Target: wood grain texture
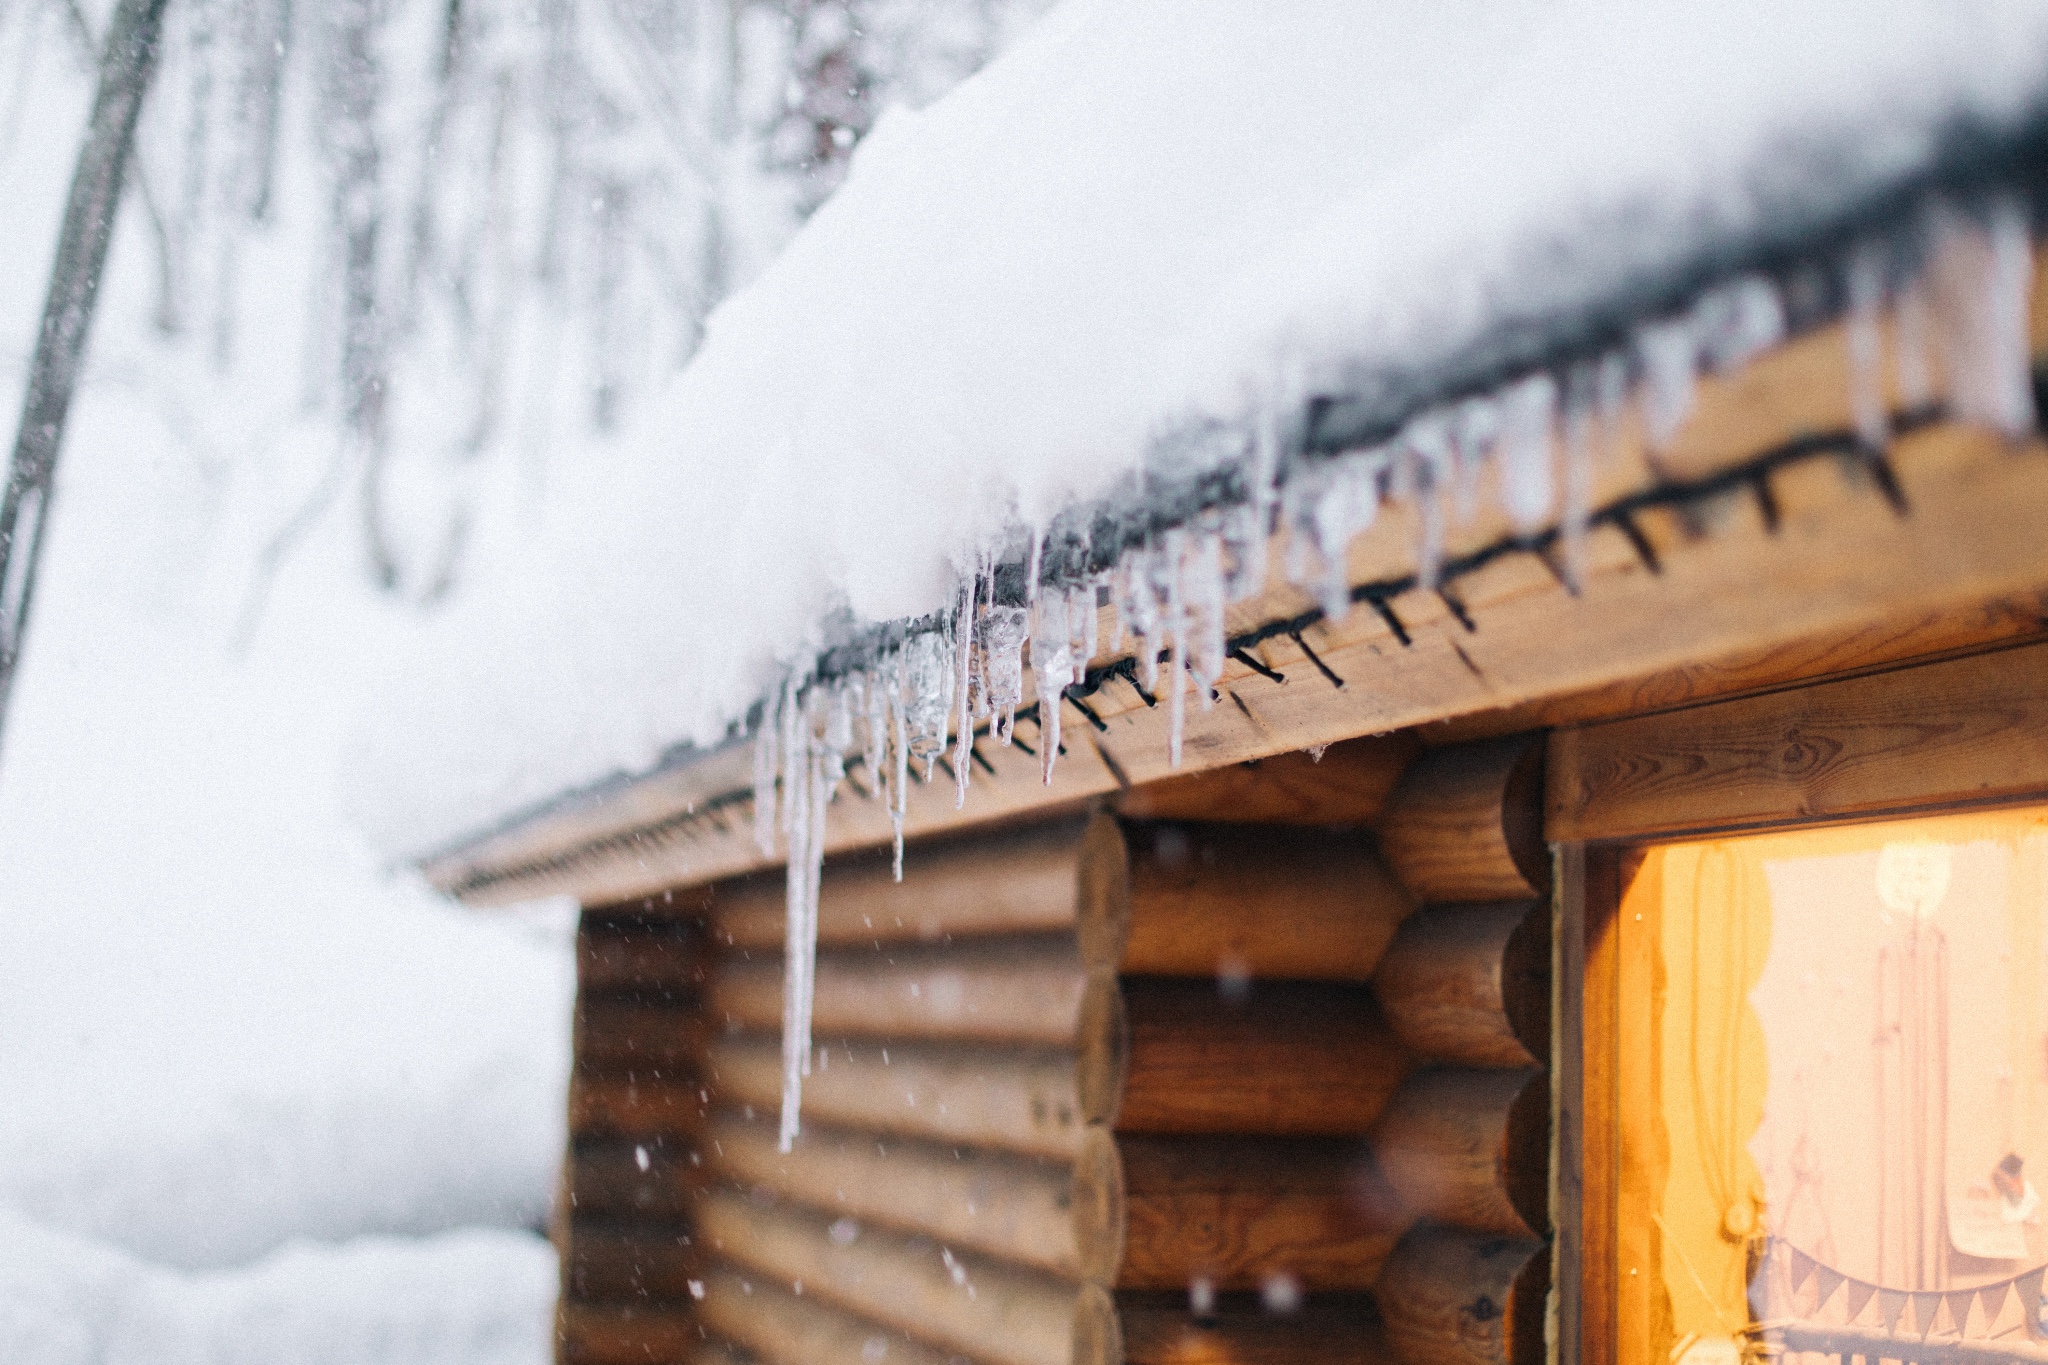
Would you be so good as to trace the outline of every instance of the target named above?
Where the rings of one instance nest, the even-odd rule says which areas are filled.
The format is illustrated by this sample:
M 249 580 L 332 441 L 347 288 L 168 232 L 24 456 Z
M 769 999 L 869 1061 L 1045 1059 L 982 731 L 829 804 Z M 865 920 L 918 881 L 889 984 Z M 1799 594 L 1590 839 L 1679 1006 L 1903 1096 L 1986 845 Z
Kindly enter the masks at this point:
M 1436 906 L 1420 911 L 1401 926 L 1374 976 L 1372 986 L 1394 1031 L 1419 1055 L 1481 1067 L 1524 1067 L 1548 1062 L 1550 1025 L 1550 916 L 1547 904 L 1524 901 L 1471 906 Z
M 814 976 L 813 1031 L 820 1037 L 971 1042 L 1072 1049 L 1077 1043 L 1086 976 L 1072 934 L 964 943 L 945 949 L 915 945 L 821 951 Z M 757 956 L 745 963 L 727 955 L 715 969 L 709 989 L 708 1011 L 713 1022 L 756 1031 L 779 1030 L 783 1005 L 783 967 L 779 956 Z
M 1118 1293 L 1116 1301 L 1124 1341 L 1126 1365 L 1399 1365 L 1387 1344 L 1376 1305 L 1364 1295 L 1314 1295 L 1298 1310 L 1282 1315 L 1266 1310 L 1254 1295 L 1219 1295 L 1215 1311 L 1198 1318 L 1189 1313 L 1186 1291 L 1174 1293 Z
M 597 1075 L 633 1072 L 664 1075 L 694 1073 L 710 1034 L 702 1014 L 666 1003 L 646 1004 L 635 998 L 620 999 L 593 996 L 580 991 L 572 1019 L 572 1053 L 578 1069 Z
M 989 1365 L 1075 1365 L 1116 1342 L 1113 1308 L 1103 1290 L 948 1251 L 925 1240 L 907 1239 L 872 1228 L 860 1228 L 851 1239 L 831 1237 L 829 1220 L 720 1193 L 709 1196 L 700 1206 L 698 1224 L 704 1245 L 730 1261 L 803 1290 L 862 1317 L 897 1328 L 926 1343 L 966 1354 Z
M 971 837 L 920 841 L 906 848 L 903 881 L 894 882 L 887 850 L 876 850 L 829 861 L 819 889 L 819 943 L 826 946 L 935 942 L 950 938 L 1055 932 L 1074 925 L 1077 863 L 1084 820 L 1065 818 L 976 833 Z M 751 950 L 779 951 L 784 943 L 785 904 L 782 878 L 769 875 L 717 886 L 711 906 L 712 933 L 721 945 Z
M 696 1365 L 698 1354 L 707 1347 L 707 1333 L 693 1308 L 666 1304 L 591 1304 L 565 1299 L 558 1303 L 555 1316 L 556 1360 L 559 1365 Z
M 1275 1276 L 1288 1276 L 1309 1292 L 1368 1288 L 1412 1218 L 1381 1175 L 1370 1148 L 1355 1140 L 1246 1138 L 1161 1137 L 1126 1134 L 1117 1138 L 1128 1217 L 1124 1256 L 1113 1281 L 1119 1289 L 1181 1290 L 1199 1278 L 1220 1290 L 1255 1290 Z
M 872 1360 L 890 1365 L 953 1365 L 959 1358 L 950 1352 L 926 1346 L 903 1332 L 843 1311 L 809 1294 L 799 1296 L 767 1276 L 720 1265 L 706 1274 L 698 1313 L 704 1325 L 768 1365 L 851 1365 Z
M 1544 844 L 1542 768 L 1544 747 L 1540 736 L 1522 735 L 1428 751 L 1407 770 L 1389 801 L 1378 826 L 1381 845 L 1395 874 L 1417 900 L 1428 902 L 1467 902 L 1537 898 L 1549 890 L 1548 851 Z
M 701 925 L 685 919 L 662 919 L 592 910 L 583 913 L 577 937 L 577 975 L 579 992 L 590 998 L 605 997 L 690 1007 L 702 982 L 708 948 Z
M 1107 1212 L 1103 1198 L 1076 1197 L 1077 1173 L 1075 1164 L 1035 1161 L 1004 1154 L 896 1139 L 880 1140 L 868 1133 L 808 1126 L 787 1155 L 778 1151 L 774 1124 L 721 1114 L 712 1120 L 704 1148 L 715 1171 L 742 1189 L 759 1188 L 832 1217 L 845 1216 L 1075 1279 L 1083 1278 L 1082 1235 L 1076 1222 L 1091 1211 Z M 1098 1241 L 1110 1234 L 1107 1227 L 1092 1232 Z
M 2027 799 L 2048 792 L 2048 645 L 2031 645 L 1664 714 L 1558 731 L 1551 739 L 1547 821 L 1549 836 L 1560 841 L 1648 838 L 1841 819 L 1960 803 Z
M 1072 1161 L 1080 1149 L 1084 1119 L 1074 1054 L 990 1049 L 834 1042 L 824 1046 L 829 1056 L 804 1082 L 804 1114 L 807 1120 L 948 1144 L 994 1148 L 1040 1158 Z M 781 1088 L 781 1050 L 773 1038 L 741 1037 L 718 1040 L 708 1052 L 707 1075 L 712 1092 L 730 1107 L 749 1105 L 761 1116 L 779 1112 Z
M 703 1258 L 684 1222 L 662 1223 L 643 1219 L 615 1220 L 578 1215 L 570 1220 L 566 1245 L 561 1248 L 561 1279 L 563 1296 L 581 1301 L 653 1305 L 657 1303 L 688 1304 L 692 1299 L 689 1282 L 702 1273 Z
M 1235 700 L 1189 717 L 1183 752 L 1190 768 L 1209 769 L 1332 741 L 1565 697 L 1721 658 L 1861 629 L 1873 622 L 1939 614 L 2038 591 L 2048 572 L 2035 532 L 2048 516 L 2048 459 L 2014 458 L 1992 434 L 1946 424 L 1895 441 L 1892 460 L 1913 515 L 1899 518 L 1878 494 L 1823 462 L 1784 471 L 1772 481 L 1781 515 L 1774 531 L 1750 503 L 1729 503 L 1702 535 L 1675 517 L 1646 515 L 1638 527 L 1658 553 L 1661 573 L 1650 573 L 1619 532 L 1597 531 L 1587 545 L 1594 567 L 1579 597 L 1570 597 L 1533 561 L 1510 555 L 1461 587 L 1476 630 L 1468 632 L 1419 593 L 1396 601 L 1414 641 L 1405 648 L 1366 610 L 1309 629 L 1307 639 L 1347 687 L 1316 687 L 1305 659 L 1285 640 L 1261 646 L 1268 660 L 1309 684 L 1274 685 L 1232 665 L 1220 685 Z M 744 745 L 627 787 L 600 803 L 533 821 L 426 864 L 433 881 L 480 905 L 566 891 L 595 899 L 727 876 L 769 862 L 752 845 L 744 818 L 693 819 L 689 806 L 731 797 L 741 818 L 750 774 Z M 912 836 L 1060 804 L 1166 775 L 1164 717 L 1118 684 L 1089 698 L 1107 733 L 1078 730 L 1050 791 L 1039 785 L 1037 761 L 1017 750 L 981 745 L 993 775 L 976 766 L 965 811 L 934 787 L 912 793 Z M 889 824 L 878 807 L 855 799 L 835 804 L 827 837 L 834 852 L 886 844 Z M 1396 514 L 1354 549 L 1381 539 L 1405 553 L 1413 526 Z M 1282 616 L 1305 600 L 1290 592 L 1269 605 Z
M 641 1139 L 664 1139 L 698 1131 L 708 1110 L 701 1083 L 694 1074 L 622 1074 L 590 1075 L 579 1070 L 572 1072 L 569 1094 L 569 1131 L 577 1136 Z
M 1524 1276 L 1538 1261 L 1541 1244 L 1532 1240 L 1472 1234 L 1424 1224 L 1412 1230 L 1395 1250 L 1373 1291 L 1383 1318 L 1387 1339 L 1403 1365 L 1517 1365 L 1542 1359 L 1541 1303 L 1533 1314 L 1534 1340 L 1530 1341 L 1530 1296 L 1540 1299 L 1547 1275 Z
M 1792 639 L 1732 651 L 1587 690 L 1466 714 L 1429 727 L 1432 743 L 1448 744 L 1664 711 L 1895 667 L 1910 661 L 1932 662 L 1996 647 L 2048 639 L 2048 591 L 2023 591 L 1976 601 L 1876 612 L 1869 618 Z
M 567 1210 L 572 1216 L 606 1218 L 640 1217 L 659 1221 L 682 1218 L 692 1197 L 706 1183 L 696 1140 L 644 1140 L 573 1137 L 567 1160 Z
M 1089 1114 L 1125 1132 L 1348 1136 L 1366 1132 L 1413 1063 L 1412 1055 L 1388 1026 L 1368 989 L 1313 983 L 1258 983 L 1243 1000 L 1230 1000 L 1212 983 L 1151 977 L 1124 979 L 1120 989 L 1128 1024 L 1128 1060 L 1120 1104 L 1113 1113 Z
M 1420 1217 L 1467 1231 L 1528 1238 L 1547 1233 L 1550 1096 L 1542 1068 L 1503 1071 L 1431 1066 L 1410 1076 L 1396 1093 L 1372 1133 L 1371 1145 L 1385 1178 L 1402 1203 Z
M 1115 810 L 1128 819 L 1318 826 L 1367 826 L 1379 815 L 1396 781 L 1420 747 L 1413 734 L 1405 733 L 1363 737 L 1330 745 L 1320 756 L 1298 751 L 1161 779 L 1117 793 Z
M 1362 981 L 1369 978 L 1398 926 L 1413 908 L 1408 894 L 1387 870 L 1369 836 L 1359 832 L 1256 825 L 1120 822 L 1104 814 L 1092 825 L 1084 845 L 1079 935 L 1082 955 L 1091 970 L 1132 974 Z

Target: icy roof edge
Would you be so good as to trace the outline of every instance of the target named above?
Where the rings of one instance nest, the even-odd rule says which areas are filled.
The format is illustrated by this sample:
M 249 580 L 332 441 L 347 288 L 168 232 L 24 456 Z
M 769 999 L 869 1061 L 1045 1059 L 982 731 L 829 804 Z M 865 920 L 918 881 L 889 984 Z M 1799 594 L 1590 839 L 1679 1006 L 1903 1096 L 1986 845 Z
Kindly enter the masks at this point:
M 1545 317 L 1512 320 L 1425 372 L 1363 375 L 1346 392 L 1308 395 L 1283 443 L 1271 478 L 1277 495 L 1345 456 L 1382 447 L 1422 414 L 1501 390 L 1534 375 L 1581 376 L 1663 319 L 1681 316 L 1714 292 L 1749 278 L 1770 280 L 1784 306 L 1782 339 L 1796 338 L 1840 320 L 1853 308 L 1854 276 L 1874 264 L 1889 284 L 1917 273 L 1925 257 L 1929 211 L 1942 205 L 1980 213 L 1995 200 L 2021 203 L 2033 225 L 2048 219 L 2048 108 L 2010 128 L 1959 120 L 1942 134 L 1926 167 L 1825 218 L 1786 212 L 1770 231 L 1746 242 L 1717 244 L 1606 297 Z M 678 744 L 646 770 L 617 773 L 538 802 L 410 859 L 441 890 L 461 897 L 494 883 L 493 868 L 542 862 L 684 819 L 727 820 L 726 811 L 752 802 L 746 750 L 775 705 L 764 697 L 714 745 Z M 1054 518 L 1037 549 L 1039 583 L 1054 584 L 1106 573 L 1126 552 L 1210 512 L 1250 502 L 1255 433 L 1215 418 L 1168 428 L 1139 470 L 1111 497 L 1070 508 Z M 942 626 L 939 616 L 848 631 L 842 642 L 821 652 L 805 677 L 824 682 L 857 672 L 916 632 Z M 988 574 L 995 601 L 1020 604 L 1027 599 L 1032 536 L 1021 529 Z M 1561 519 L 1441 566 L 1447 579 L 1509 550 L 1538 548 L 1562 535 Z M 1312 626 L 1338 604 L 1332 600 L 1229 638 L 1232 651 Z M 1345 586 L 1347 601 L 1375 605 L 1421 581 L 1419 567 L 1395 579 Z M 1129 651 L 1088 670 L 1080 695 L 1135 672 L 1137 660 Z

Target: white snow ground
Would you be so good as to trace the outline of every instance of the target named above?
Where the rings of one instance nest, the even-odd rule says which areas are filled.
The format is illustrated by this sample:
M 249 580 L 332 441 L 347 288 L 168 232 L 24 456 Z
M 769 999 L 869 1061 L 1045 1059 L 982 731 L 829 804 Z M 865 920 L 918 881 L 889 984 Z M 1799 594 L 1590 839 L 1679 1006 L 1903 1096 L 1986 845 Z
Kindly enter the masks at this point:
M 371 600 L 345 514 L 333 516 L 289 558 L 253 636 L 240 630 L 256 552 L 316 484 L 330 448 L 321 417 L 298 411 L 296 325 L 305 289 L 259 258 L 247 289 L 275 302 L 249 322 L 271 371 L 222 401 L 201 367 L 157 344 L 148 324 L 147 253 L 132 212 L 122 220 L 85 390 L 74 414 L 26 659 L 0 757 L 0 1361 L 39 1365 L 539 1365 L 548 1358 L 556 1257 L 539 1234 L 561 1149 L 572 971 L 565 917 L 497 921 L 455 910 L 389 870 L 343 819 L 334 795 L 336 759 L 374 673 L 399 637 L 436 628 L 418 612 Z M 56 43 L 52 4 L 39 62 L 9 70 L 0 128 L 0 227 L 11 261 L 0 275 L 0 408 L 11 425 L 86 94 Z

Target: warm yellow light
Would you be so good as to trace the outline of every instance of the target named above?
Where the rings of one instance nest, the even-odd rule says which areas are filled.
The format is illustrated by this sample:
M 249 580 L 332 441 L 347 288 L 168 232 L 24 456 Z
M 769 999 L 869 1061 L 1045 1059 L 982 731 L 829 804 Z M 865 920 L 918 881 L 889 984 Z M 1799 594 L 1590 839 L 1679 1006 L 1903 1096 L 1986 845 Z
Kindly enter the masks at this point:
M 1918 920 L 1931 918 L 1939 906 L 1948 888 L 1952 867 L 1952 852 L 1947 844 L 1922 841 L 1887 842 L 1880 851 L 1876 876 L 1876 885 L 1880 901 L 1890 912 L 1909 915 Z

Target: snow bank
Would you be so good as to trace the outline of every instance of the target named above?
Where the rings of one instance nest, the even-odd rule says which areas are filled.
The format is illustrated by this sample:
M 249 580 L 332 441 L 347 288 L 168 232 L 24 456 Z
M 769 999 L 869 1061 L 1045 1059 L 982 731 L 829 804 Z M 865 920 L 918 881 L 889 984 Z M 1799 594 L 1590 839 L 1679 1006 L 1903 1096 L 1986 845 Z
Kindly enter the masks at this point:
M 330 517 L 287 556 L 259 616 L 251 583 L 260 552 L 320 485 L 333 451 L 319 415 L 303 411 L 293 330 L 307 287 L 294 273 L 301 212 L 321 208 L 301 157 L 281 172 L 275 237 L 243 257 L 249 383 L 233 389 L 206 347 L 167 347 L 153 328 L 150 248 L 142 214 L 124 212 L 86 378 L 68 436 L 28 644 L 0 758 L 0 1207 L 168 1268 L 236 1266 L 297 1239 L 538 1225 L 545 1216 L 563 1141 L 572 962 L 563 919 L 547 930 L 460 914 L 390 868 L 343 819 L 336 794 L 337 761 L 392 641 L 436 627 L 422 612 L 372 600 L 346 518 Z M 23 76 L 0 132 L 7 196 L 0 218 L 19 260 L 0 280 L 0 411 L 13 413 L 88 92 L 59 40 L 59 9 L 9 11 L 7 68 Z M 32 1293 L 17 1275 L 0 1301 Z
M 551 1247 L 535 1235 L 475 1230 L 414 1242 L 364 1237 L 338 1246 L 292 1245 L 246 1270 L 186 1275 L 158 1268 L 105 1245 L 48 1230 L 0 1207 L 0 1358 L 46 1365 L 366 1365 L 537 1365 L 548 1359 L 557 1264 Z
M 1662 289 L 1700 261 L 1847 212 L 1872 191 L 1925 168 L 1939 133 L 1958 120 L 2009 129 L 2048 85 L 2048 5 L 2036 0 L 1742 0 L 1706 7 L 1591 0 L 1455 0 L 1439 5 L 1069 0 L 1007 56 L 923 113 L 886 118 L 862 145 L 847 183 L 758 281 L 714 315 L 707 346 L 655 410 L 619 440 L 557 463 L 545 516 L 517 542 L 522 579 L 461 605 L 482 646 L 405 666 L 355 768 L 353 806 L 383 848 L 417 853 L 576 784 L 648 766 L 677 741 L 711 742 L 836 620 L 883 621 L 944 610 L 962 567 L 1001 530 L 1101 494 L 1142 466 L 1162 434 L 1208 416 L 1237 422 L 1327 382 L 1429 387 L 1491 344 Z

